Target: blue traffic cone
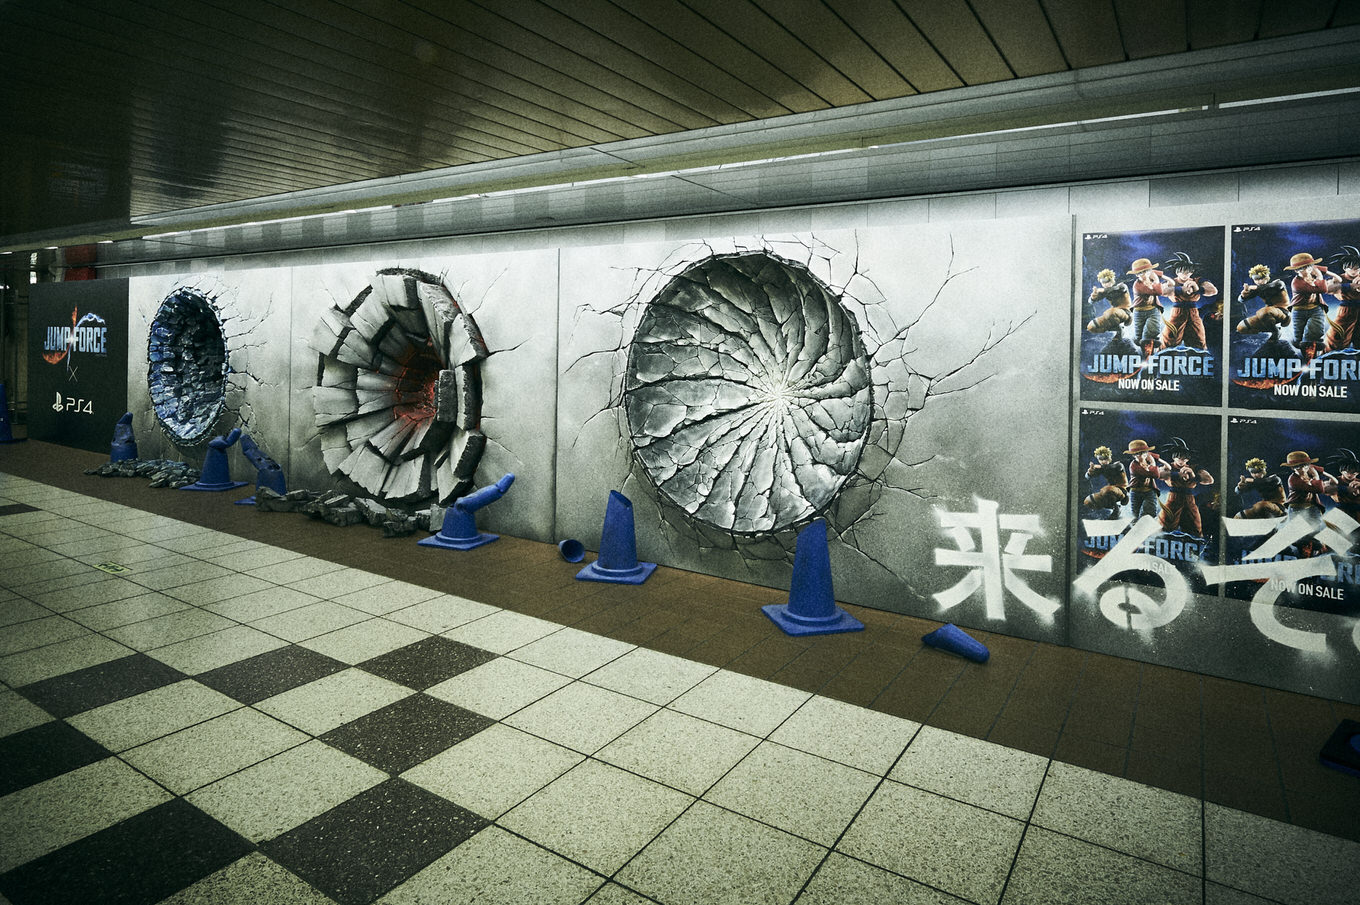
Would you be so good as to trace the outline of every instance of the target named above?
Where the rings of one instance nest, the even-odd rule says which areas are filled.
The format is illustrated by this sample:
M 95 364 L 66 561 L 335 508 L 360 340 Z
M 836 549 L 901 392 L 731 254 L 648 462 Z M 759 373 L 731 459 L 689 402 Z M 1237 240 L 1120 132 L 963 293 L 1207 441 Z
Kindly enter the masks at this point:
M 138 451 L 134 431 L 132 426 L 133 416 L 132 412 L 127 412 L 116 422 L 112 438 L 110 458 L 111 463 L 134 459 L 138 459 Z
M 0 443 L 6 444 L 10 443 L 23 442 L 26 438 L 13 438 L 6 392 L 4 383 L 0 383 Z
M 247 482 L 243 481 L 235 482 L 230 479 L 230 472 L 225 451 L 239 439 L 241 432 L 239 428 L 234 428 L 226 437 L 218 436 L 209 442 L 199 480 L 192 484 L 179 489 L 189 491 L 206 491 L 213 492 L 229 490 L 244 486 Z
M 461 550 L 469 550 L 497 540 L 499 535 L 478 532 L 475 520 L 475 511 L 501 498 L 508 490 L 515 479 L 514 474 L 508 473 L 494 484 L 459 498 L 446 510 L 440 531 L 435 535 L 418 541 L 418 545 Z
M 789 603 L 764 605 L 761 610 L 787 634 L 796 636 L 847 632 L 864 630 L 864 624 L 836 605 L 833 593 L 826 521 L 818 518 L 805 527 L 797 536 Z
M 257 470 L 256 485 L 257 494 L 260 488 L 266 488 L 275 492 L 281 496 L 287 493 L 285 476 L 277 462 L 263 452 L 248 434 L 241 437 L 241 451 Z M 255 494 L 235 502 L 236 505 L 256 505 Z
M 584 545 L 578 540 L 574 539 L 565 539 L 558 542 L 559 553 L 564 560 L 569 563 L 576 563 L 580 562 L 584 559 L 585 551 Z
M 956 654 L 978 663 L 986 663 L 990 655 L 988 648 L 952 623 L 948 623 L 922 637 L 922 641 L 928 646 Z
M 656 570 L 656 563 L 638 562 L 636 551 L 633 508 L 630 500 L 618 491 L 610 491 L 605 516 L 600 551 L 597 560 L 584 568 L 575 576 L 579 580 L 632 584 L 641 584 Z

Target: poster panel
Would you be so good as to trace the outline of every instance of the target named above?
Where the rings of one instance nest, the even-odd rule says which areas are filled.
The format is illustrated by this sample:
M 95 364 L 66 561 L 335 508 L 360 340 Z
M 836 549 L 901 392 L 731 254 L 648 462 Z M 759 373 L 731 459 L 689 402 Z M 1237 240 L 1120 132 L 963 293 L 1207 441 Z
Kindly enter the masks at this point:
M 1227 495 L 1225 563 L 1229 566 L 1226 594 L 1237 599 L 1267 601 L 1274 606 L 1360 618 L 1360 463 L 1355 425 L 1323 421 L 1232 416 L 1228 425 L 1228 463 L 1235 481 Z
M 1223 311 L 1221 289 L 1224 273 L 1223 226 L 1083 234 L 1080 279 L 1082 329 L 1078 362 L 1081 401 L 1142 402 L 1215 406 L 1221 402 Z
M 1098 601 L 1103 613 L 1115 622 L 1154 624 L 1174 619 L 1188 594 L 1207 590 L 1200 566 L 1218 562 L 1220 418 L 1188 413 L 1127 411 L 1081 407 L 1078 449 L 1074 457 L 1078 474 L 1079 516 L 1075 586 L 1092 591 L 1117 578 L 1120 583 Z M 1156 588 L 1154 596 L 1137 588 Z
M 98 452 L 109 452 L 114 425 L 128 407 L 128 282 L 125 278 L 61 283 L 40 283 L 30 286 L 28 380 L 29 404 L 28 429 L 31 438 Z
M 1229 404 L 1235 408 L 1347 413 L 1360 413 L 1360 352 L 1356 349 L 1360 299 L 1360 219 L 1235 225 L 1230 229 L 1232 301 L 1230 305 Z

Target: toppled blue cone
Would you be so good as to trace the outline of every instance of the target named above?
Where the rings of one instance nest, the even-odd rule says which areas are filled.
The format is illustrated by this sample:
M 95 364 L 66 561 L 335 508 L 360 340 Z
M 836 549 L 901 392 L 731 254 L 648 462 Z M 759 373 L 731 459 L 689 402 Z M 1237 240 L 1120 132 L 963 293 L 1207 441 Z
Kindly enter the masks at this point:
M 281 496 L 287 494 L 286 481 L 281 466 L 261 450 L 249 434 L 241 436 L 240 445 L 242 453 L 257 470 L 256 486 L 257 492 L 262 488 L 266 488 Z M 255 505 L 257 499 L 253 496 L 236 501 L 236 505 Z
M 7 397 L 4 383 L 0 382 L 0 442 L 5 444 L 23 442 L 25 438 L 15 438 L 12 433 Z
M 1360 778 L 1360 722 L 1344 719 L 1320 751 L 1319 760 L 1325 766 Z
M 922 641 L 927 645 L 938 649 L 957 654 L 977 663 L 984 663 L 988 661 L 990 653 L 988 648 L 952 623 L 948 623 L 922 637 Z
M 499 535 L 478 532 L 475 520 L 475 511 L 501 498 L 515 481 L 515 474 L 507 473 L 493 485 L 489 485 L 457 499 L 446 511 L 440 531 L 435 535 L 418 541 L 418 545 L 460 550 L 469 550 L 497 540 Z

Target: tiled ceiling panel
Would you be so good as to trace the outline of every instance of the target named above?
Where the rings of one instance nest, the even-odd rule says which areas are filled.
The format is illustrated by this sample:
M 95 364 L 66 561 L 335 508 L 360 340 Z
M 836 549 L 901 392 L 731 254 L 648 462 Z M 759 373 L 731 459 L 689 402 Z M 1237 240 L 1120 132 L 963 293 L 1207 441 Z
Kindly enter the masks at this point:
M 0 3 L 0 167 L 7 181 L 0 195 L 0 239 L 91 225 L 113 227 L 132 218 L 307 189 L 595 146 L 768 119 L 1356 24 L 1360 17 L 1354 0 L 1298 0 L 1290 4 L 1235 0 L 267 0 L 6 0 Z

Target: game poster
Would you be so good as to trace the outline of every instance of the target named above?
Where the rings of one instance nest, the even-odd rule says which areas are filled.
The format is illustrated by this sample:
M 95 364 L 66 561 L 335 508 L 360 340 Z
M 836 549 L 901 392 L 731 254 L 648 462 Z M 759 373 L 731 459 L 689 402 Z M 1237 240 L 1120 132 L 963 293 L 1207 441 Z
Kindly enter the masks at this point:
M 1092 594 L 1112 582 L 1122 589 L 1132 586 L 1165 588 L 1157 608 L 1165 622 L 1175 617 L 1192 591 L 1202 593 L 1208 589 L 1200 568 L 1218 562 L 1220 467 L 1220 418 L 1186 413 L 1151 413 L 1084 407 L 1080 408 L 1079 447 L 1076 452 L 1078 507 L 1078 552 L 1074 589 Z M 1117 623 L 1124 619 L 1149 621 L 1152 604 L 1147 595 L 1122 593 L 1117 599 L 1101 597 L 1101 605 L 1120 611 L 1105 614 Z
M 1223 482 L 1226 491 L 1225 546 L 1225 593 L 1232 598 L 1346 616 L 1360 616 L 1360 451 L 1360 433 L 1355 425 L 1318 421 L 1230 416 L 1228 426 L 1228 479 Z
M 29 398 L 28 427 L 30 438 L 107 454 L 114 425 L 128 409 L 128 282 L 125 278 L 98 280 L 35 284 L 30 287 L 28 383 Z
M 1080 287 L 1082 325 L 1078 365 L 1081 400 L 1217 406 L 1221 402 L 1223 329 L 1224 230 L 1222 226 L 1115 233 L 1083 233 Z
M 1229 405 L 1239 408 L 1351 413 L 1360 413 L 1360 353 L 1356 350 L 1360 295 L 1360 219 L 1233 226 L 1230 231 L 1231 254 L 1229 372 Z

